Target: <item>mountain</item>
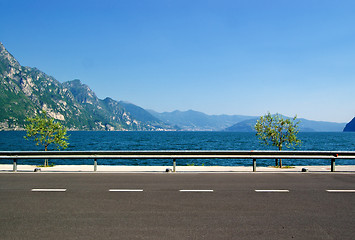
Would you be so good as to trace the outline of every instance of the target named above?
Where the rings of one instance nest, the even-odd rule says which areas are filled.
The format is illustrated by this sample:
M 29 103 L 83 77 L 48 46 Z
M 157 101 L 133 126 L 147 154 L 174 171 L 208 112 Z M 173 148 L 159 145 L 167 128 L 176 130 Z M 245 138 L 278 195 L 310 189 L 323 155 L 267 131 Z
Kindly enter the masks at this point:
M 355 117 L 348 123 L 347 123 L 343 131 L 346 132 L 355 132 Z
M 46 110 L 50 116 L 60 121 L 65 121 L 67 126 L 71 128 L 77 125 L 83 121 L 87 112 L 75 100 L 72 94 L 64 88 L 58 81 L 35 68 L 25 67 L 21 66 L 17 61 L 4 47 L 0 42 L 0 79 L 1 83 L 0 88 L 0 129 L 22 129 L 24 125 L 27 116 L 32 116 L 42 110 Z
M 191 110 L 159 113 L 152 110 L 147 111 L 139 106 L 122 101 L 117 101 L 110 98 L 99 99 L 93 91 L 79 80 L 75 80 L 61 83 L 54 78 L 35 68 L 22 66 L 6 49 L 0 42 L 0 130 L 24 130 L 25 119 L 44 110 L 52 117 L 60 122 L 71 130 L 112 130 L 163 131 L 170 130 L 199 131 L 252 131 L 257 118 L 252 116 L 230 115 L 209 115 Z M 307 131 L 354 131 L 354 118 L 345 128 L 345 123 L 336 123 L 313 121 L 301 119 L 300 130 Z
M 52 77 L 35 68 L 21 66 L 19 62 L 6 50 L 0 42 L 0 130 L 19 130 L 24 129 L 25 119 L 30 116 L 33 116 L 43 110 L 47 112 L 49 116 L 53 117 L 71 130 L 145 130 L 149 131 L 164 130 L 174 130 L 174 129 L 156 118 L 143 109 L 132 104 L 127 104 L 108 98 L 103 100 L 99 99 L 93 91 L 86 85 L 77 80 L 61 83 Z
M 255 125 L 258 118 L 252 118 L 254 119 L 250 119 L 243 121 L 242 121 L 231 126 L 225 129 L 225 131 L 234 132 L 251 132 L 256 131 L 253 128 Z
M 79 80 L 74 80 L 63 83 L 63 86 L 72 93 L 76 101 L 80 103 L 90 114 L 94 122 L 100 123 L 100 127 L 106 130 L 142 130 L 146 131 L 155 130 L 172 130 L 173 128 L 165 124 L 161 121 L 154 117 L 144 109 L 133 104 L 126 103 L 121 101 L 119 102 L 107 97 L 103 100 L 99 99 L 93 91 Z
M 201 112 L 191 110 L 185 111 L 178 111 L 178 110 L 171 112 L 167 112 L 159 113 L 152 110 L 148 110 L 152 115 L 161 120 L 167 124 L 172 125 L 184 131 L 220 131 L 234 124 L 251 118 L 256 118 L 251 116 L 231 115 L 208 115 Z
M 253 132 L 255 124 L 259 117 L 238 115 L 209 115 L 199 112 L 191 110 L 187 111 L 178 111 L 158 113 L 152 110 L 148 110 L 151 114 L 166 123 L 172 125 L 181 130 L 188 131 L 221 131 L 244 132 Z M 319 121 L 314 121 L 301 118 L 300 121 L 300 132 L 342 132 L 346 123 L 339 123 Z
M 345 123 L 323 122 L 325 121 L 314 121 L 301 118 L 297 120 L 301 121 L 300 122 L 299 126 L 300 132 L 341 132 L 345 125 Z M 260 118 L 255 118 L 253 119 L 245 120 L 225 129 L 226 131 L 241 132 L 251 132 L 255 131 L 254 128 L 256 121 Z M 283 117 L 288 118 L 288 117 L 283 116 Z

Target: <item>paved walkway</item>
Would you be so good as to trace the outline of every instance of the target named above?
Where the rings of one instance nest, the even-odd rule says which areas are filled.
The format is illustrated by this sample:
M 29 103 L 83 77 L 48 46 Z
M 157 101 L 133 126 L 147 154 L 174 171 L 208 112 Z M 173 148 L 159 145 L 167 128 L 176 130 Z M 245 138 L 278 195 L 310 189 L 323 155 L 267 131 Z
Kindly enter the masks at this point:
M 252 166 L 207 166 L 177 166 L 176 169 L 177 172 L 252 172 Z M 97 172 L 166 172 L 166 169 L 173 169 L 173 166 L 117 166 L 97 165 Z M 310 172 L 330 172 L 330 165 L 325 165 L 323 166 L 296 166 L 289 168 L 262 167 L 257 167 L 256 172 L 302 172 L 302 169 L 305 168 Z M 94 165 L 58 165 L 53 167 L 41 167 L 41 172 L 94 172 Z M 355 165 L 348 165 L 346 166 L 336 166 L 335 168 L 336 172 L 344 172 L 355 173 Z M 18 172 L 34 172 L 34 169 L 38 167 L 31 165 L 17 165 Z M 0 164 L 0 172 L 12 172 L 13 168 L 13 164 Z

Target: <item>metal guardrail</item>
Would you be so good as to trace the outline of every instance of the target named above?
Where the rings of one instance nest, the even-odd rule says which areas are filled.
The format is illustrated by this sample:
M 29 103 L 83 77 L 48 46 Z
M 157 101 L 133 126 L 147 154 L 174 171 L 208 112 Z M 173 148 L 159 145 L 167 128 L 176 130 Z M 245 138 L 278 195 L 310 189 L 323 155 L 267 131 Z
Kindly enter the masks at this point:
M 173 159 L 173 172 L 176 172 L 176 160 L 179 159 L 253 159 L 253 171 L 256 172 L 256 159 L 327 159 L 331 160 L 331 171 L 335 172 L 335 160 L 340 159 L 344 160 L 355 159 L 355 151 L 262 151 L 258 150 L 252 151 L 237 151 L 225 150 L 215 151 L 217 150 L 203 151 L 194 150 L 190 151 L 0 151 L 0 159 L 13 159 L 13 171 L 17 172 L 17 160 L 20 159 L 94 159 L 94 171 L 97 171 L 97 159 Z

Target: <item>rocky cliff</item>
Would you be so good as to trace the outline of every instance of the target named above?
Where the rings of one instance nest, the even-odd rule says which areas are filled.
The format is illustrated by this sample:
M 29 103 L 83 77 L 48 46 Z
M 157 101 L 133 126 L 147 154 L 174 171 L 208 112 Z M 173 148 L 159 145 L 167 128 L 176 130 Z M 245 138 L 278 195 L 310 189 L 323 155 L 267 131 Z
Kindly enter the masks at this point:
M 21 66 L 17 61 L 4 47 L 0 42 L 0 79 L 1 83 L 0 88 L 0 109 L 0 125 L 1 129 L 22 129 L 24 125 L 26 117 L 34 115 L 43 109 L 52 117 L 60 121 L 65 122 L 69 129 L 75 127 L 83 118 L 85 111 L 75 100 L 72 94 L 59 83 L 58 81 L 35 68 L 25 67 Z
M 28 116 L 33 116 L 43 110 L 47 112 L 49 116 L 53 117 L 71 130 L 160 130 L 172 130 L 171 127 L 156 119 L 147 112 L 145 113 L 151 116 L 150 120 L 140 119 L 136 119 L 123 105 L 116 101 L 108 98 L 104 100 L 99 99 L 93 91 L 86 85 L 77 80 L 70 81 L 62 84 L 52 77 L 35 68 L 21 66 L 19 62 L 6 50 L 0 42 L 0 130 L 20 130 L 24 128 L 25 120 Z
M 93 91 L 79 80 L 74 80 L 63 83 L 64 88 L 68 89 L 73 95 L 76 101 L 78 102 L 89 112 L 92 119 L 99 119 L 102 121 L 95 123 L 106 130 L 142 130 L 147 131 L 154 130 L 154 131 L 173 130 L 170 126 L 157 119 L 143 109 L 133 104 L 126 104 L 123 102 L 116 101 L 108 97 L 103 100 L 99 99 Z M 140 114 L 136 113 L 139 108 Z

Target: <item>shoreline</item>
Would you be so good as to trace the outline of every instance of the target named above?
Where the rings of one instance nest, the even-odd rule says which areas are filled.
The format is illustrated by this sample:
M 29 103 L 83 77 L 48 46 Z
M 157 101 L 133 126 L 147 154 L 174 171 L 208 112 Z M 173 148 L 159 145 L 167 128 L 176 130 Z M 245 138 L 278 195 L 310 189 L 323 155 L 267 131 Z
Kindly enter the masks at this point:
M 173 166 L 127 166 L 97 165 L 97 172 L 135 173 L 139 172 L 154 173 L 166 173 L 167 168 L 173 170 Z M 17 172 L 34 172 L 35 168 L 40 168 L 42 172 L 50 173 L 51 172 L 83 172 L 94 173 L 94 165 L 58 165 L 51 167 L 38 167 L 34 165 L 17 165 Z M 252 172 L 252 166 L 176 166 L 176 172 L 187 172 L 208 173 L 214 172 L 218 173 L 245 172 Z M 304 168 L 308 169 L 308 172 L 330 172 L 331 168 L 330 165 L 320 165 L 318 166 L 293 166 L 290 168 L 276 168 L 272 166 L 266 167 L 261 166 L 256 168 L 256 172 L 290 172 L 299 173 Z M 335 169 L 338 172 L 355 173 L 355 165 L 337 165 Z M 0 173 L 13 172 L 13 164 L 0 164 Z

